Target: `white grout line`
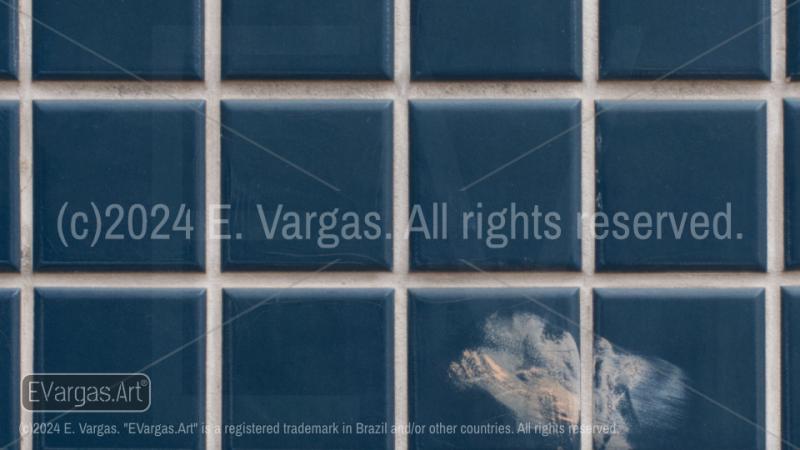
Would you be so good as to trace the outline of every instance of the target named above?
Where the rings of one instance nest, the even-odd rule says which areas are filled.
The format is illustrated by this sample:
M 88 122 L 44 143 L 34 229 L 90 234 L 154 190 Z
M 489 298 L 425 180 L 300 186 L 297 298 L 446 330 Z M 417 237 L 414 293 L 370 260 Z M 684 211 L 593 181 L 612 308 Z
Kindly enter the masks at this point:
M 595 272 L 595 245 L 591 220 L 595 211 L 595 107 L 594 102 L 598 96 L 599 52 L 599 0 L 582 0 L 582 21 L 583 89 L 580 96 L 582 104 L 581 149 L 581 206 L 584 219 L 581 225 L 582 263 L 584 278 L 581 284 L 580 309 L 581 398 L 581 426 L 591 426 L 593 422 L 593 324 L 592 278 Z M 593 446 L 591 433 L 581 433 L 581 450 L 591 450 Z
M 786 14 L 779 13 L 785 10 L 787 4 L 786 0 L 771 0 L 771 62 L 772 66 L 771 83 L 772 90 L 768 97 L 767 126 L 767 170 L 768 270 L 765 303 L 765 404 L 766 450 L 781 450 L 781 372 L 780 287 L 783 281 L 784 253 L 784 238 L 783 219 L 784 215 L 783 148 L 784 125 L 782 104 L 784 95 L 797 95 L 796 86 L 786 81 Z
M 655 84 L 651 81 L 596 81 L 586 78 L 584 82 L 570 81 L 520 81 L 498 82 L 474 81 L 439 82 L 416 82 L 404 86 L 399 81 L 291 81 L 281 80 L 221 81 L 219 87 L 219 97 L 225 99 L 278 98 L 292 99 L 315 98 L 392 99 L 401 88 L 408 98 L 490 98 L 511 99 L 520 97 L 538 99 L 561 98 L 579 98 L 589 90 L 597 99 L 619 99 L 641 89 L 631 100 L 663 99 L 729 99 L 763 99 L 777 89 L 784 96 L 800 97 L 800 83 L 785 83 L 780 80 L 773 81 L 719 80 L 663 80 Z M 149 81 L 145 84 L 139 81 L 35 81 L 30 84 L 30 97 L 34 99 L 200 99 L 206 95 L 206 86 L 203 82 Z M 0 99 L 18 99 L 21 82 L 0 80 Z M 584 64 L 584 77 L 596 70 Z M 781 58 L 773 51 L 773 61 Z M 586 54 L 583 62 L 588 63 Z
M 783 264 L 783 246 L 782 219 L 783 202 L 782 157 L 783 153 L 782 102 L 781 98 L 771 98 L 768 100 L 767 125 L 768 142 L 767 149 L 767 193 L 768 273 L 765 277 L 764 283 L 766 288 L 765 313 L 766 415 L 765 426 L 770 433 L 780 435 L 780 350 L 779 289 Z M 780 440 L 767 433 L 767 449 L 780 450 Z
M 206 217 L 210 219 L 206 224 L 206 238 L 213 235 L 217 232 L 211 226 L 217 215 L 208 205 L 220 205 L 221 161 L 220 97 L 221 85 L 221 0 L 205 0 L 204 23 L 205 100 L 206 150 L 205 157 Z M 212 431 L 222 426 L 222 370 L 223 364 L 221 327 L 223 322 L 221 288 L 218 282 L 221 269 L 221 257 L 220 242 L 213 239 L 206 239 L 206 284 L 207 306 L 206 310 L 207 324 L 205 343 L 206 347 L 206 407 L 205 422 Z M 222 449 L 222 436 L 214 431 L 205 434 L 207 450 Z
M 18 96 L 20 107 L 19 114 L 20 128 L 19 132 L 20 178 L 20 211 L 21 269 L 19 274 L 21 291 L 20 356 L 20 376 L 33 372 L 34 323 L 34 304 L 32 268 L 33 218 L 33 128 L 31 94 L 32 63 L 31 59 L 32 49 L 32 0 L 18 0 L 18 37 L 19 41 L 18 72 Z M 16 404 L 20 411 L 22 429 L 30 430 L 34 416 Z M 24 434 L 19 442 L 20 450 L 32 450 L 32 435 Z
M 409 184 L 409 140 L 408 95 L 411 71 L 410 52 L 410 0 L 394 0 L 394 59 L 395 63 L 393 96 L 394 106 L 393 159 L 393 271 L 398 277 L 389 285 L 395 289 L 394 337 L 395 423 L 401 426 L 409 423 L 408 390 L 408 302 L 406 284 L 409 271 L 409 250 L 408 243 L 404 236 L 408 226 Z M 409 446 L 407 434 L 396 433 L 394 437 L 395 450 L 406 450 Z
M 501 277 L 512 284 L 536 286 L 572 286 L 591 285 L 595 287 L 613 287 L 698 288 L 706 287 L 721 288 L 742 288 L 764 286 L 768 283 L 779 285 L 800 285 L 800 272 L 790 272 L 779 274 L 767 274 L 755 272 L 703 273 L 678 272 L 630 273 L 596 273 L 589 276 L 580 272 L 488 272 L 483 274 L 466 272 L 428 273 L 350 272 L 331 272 L 318 274 L 311 280 L 304 281 L 302 286 L 363 287 L 407 287 L 462 286 L 468 287 L 497 286 L 496 278 Z M 209 280 L 206 274 L 190 273 L 41 273 L 32 275 L 0 274 L 0 288 L 18 287 L 27 282 L 43 287 L 77 287 L 89 285 L 100 288 L 109 287 L 205 287 Z M 253 272 L 243 273 L 225 272 L 211 278 L 216 286 L 266 288 L 287 286 L 294 277 L 303 272 Z

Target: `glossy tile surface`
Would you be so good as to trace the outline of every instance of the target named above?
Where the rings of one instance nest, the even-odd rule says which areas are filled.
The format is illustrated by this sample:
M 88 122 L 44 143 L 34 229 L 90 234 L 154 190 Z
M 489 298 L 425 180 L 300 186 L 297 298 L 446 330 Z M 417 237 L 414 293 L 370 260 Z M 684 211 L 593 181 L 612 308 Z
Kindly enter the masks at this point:
M 581 0 L 550 1 L 546 0 L 508 0 L 500 2 L 492 0 L 411 0 L 411 51 L 412 79 L 581 79 Z
M 19 129 L 18 104 L 14 102 L 0 102 L 0 271 L 16 271 L 19 267 L 20 252 L 19 231 L 20 224 L 19 211 Z
M 354 79 L 391 79 L 393 75 L 393 38 L 394 8 L 392 0 L 339 0 L 335 2 L 312 0 L 222 0 L 222 78 Z
M 595 448 L 649 448 L 656 449 L 679 448 L 689 450 L 765 449 L 765 370 L 764 293 L 762 289 L 673 290 L 626 289 L 597 289 L 594 294 L 594 425 L 616 425 L 617 433 L 594 434 Z
M 225 290 L 224 295 L 224 321 L 228 322 L 223 339 L 223 421 L 224 425 L 245 423 L 284 424 L 290 426 L 339 423 L 353 425 L 353 433 L 327 433 L 322 430 L 305 433 L 268 433 L 237 436 L 230 434 L 223 437 L 223 449 L 282 449 L 291 448 L 388 450 L 393 448 L 394 437 L 376 428 L 374 433 L 358 433 L 355 427 L 358 422 L 368 425 L 392 424 L 394 416 L 393 295 L 392 290 L 331 290 L 281 289 L 277 290 Z
M 21 448 L 18 441 L 20 420 L 19 393 L 19 383 L 20 369 L 19 365 L 20 347 L 19 322 L 20 324 L 19 295 L 19 290 L 0 289 L 0 366 L 4 370 L 0 370 L 0 448 L 14 450 Z
M 38 270 L 201 270 L 204 266 L 205 132 L 204 103 L 200 101 L 162 102 L 158 101 L 78 102 L 34 102 L 34 267 Z
M 578 289 L 564 289 L 412 289 L 409 293 L 409 420 L 429 431 L 411 435 L 409 448 L 414 450 L 507 448 L 512 449 L 579 449 L 581 437 L 571 428 L 580 420 L 580 346 Z M 492 426 L 479 434 L 458 428 L 452 433 L 433 433 L 437 423 L 457 425 Z M 535 430 L 532 425 L 547 427 L 553 431 L 549 437 Z
M 205 339 L 198 339 L 205 334 L 205 291 L 198 289 L 124 290 L 48 288 L 35 291 L 34 373 L 146 373 L 151 381 L 151 403 L 148 411 L 139 413 L 74 413 L 59 418 L 60 413 L 34 413 L 34 422 L 52 421 L 61 424 L 61 431 L 69 421 L 76 430 L 79 424 L 115 426 L 118 433 L 102 435 L 74 432 L 34 435 L 33 449 L 78 448 L 195 449 L 204 447 L 205 437 L 199 433 L 164 433 L 157 437 L 153 427 L 186 424 L 205 421 Z M 127 423 L 133 423 L 133 433 Z
M 800 78 L 800 11 L 789 2 L 790 7 L 786 10 L 786 62 L 786 75 L 793 80 Z
M 686 270 L 741 270 L 764 271 L 766 267 L 766 105 L 762 102 L 627 102 L 603 101 L 597 104 L 596 151 L 596 209 L 601 215 L 597 221 L 596 266 L 598 270 L 633 271 Z
M 1 5 L 0 12 L 0 79 L 11 79 L 16 78 L 18 66 L 18 15 L 16 12 L 17 4 L 17 0 L 6 0 L 6 4 Z
M 229 209 L 222 213 L 227 222 L 220 233 L 231 237 L 222 239 L 222 260 L 224 270 L 316 270 L 336 260 L 332 270 L 388 270 L 392 263 L 392 103 L 387 101 L 317 101 L 269 102 L 227 101 L 222 104 L 222 201 Z
M 41 0 L 33 3 L 33 73 L 34 79 L 123 79 L 127 80 L 146 79 L 203 79 L 203 4 L 201 0 L 141 0 L 133 2 L 125 0 Z
M 785 268 L 790 269 L 800 268 L 800 100 L 787 98 L 784 102 L 784 232 L 785 246 L 784 250 L 785 260 Z
M 600 79 L 653 79 L 662 78 L 703 79 L 757 79 L 768 80 L 770 76 L 770 0 L 739 0 L 735 6 L 727 0 L 679 0 L 673 1 L 651 0 L 617 0 L 599 2 L 599 21 Z
M 473 265 L 485 270 L 561 269 L 576 270 L 580 268 L 580 242 L 577 235 L 580 206 L 580 132 L 576 127 L 580 122 L 580 105 L 577 100 L 555 101 L 415 101 L 410 103 L 410 229 L 411 269 L 416 270 L 474 270 Z
M 800 287 L 782 287 L 781 293 L 782 301 L 781 305 L 782 319 L 782 326 L 781 330 L 782 342 L 782 432 L 784 441 L 783 448 L 789 450 L 800 440 L 800 357 L 800 344 Z

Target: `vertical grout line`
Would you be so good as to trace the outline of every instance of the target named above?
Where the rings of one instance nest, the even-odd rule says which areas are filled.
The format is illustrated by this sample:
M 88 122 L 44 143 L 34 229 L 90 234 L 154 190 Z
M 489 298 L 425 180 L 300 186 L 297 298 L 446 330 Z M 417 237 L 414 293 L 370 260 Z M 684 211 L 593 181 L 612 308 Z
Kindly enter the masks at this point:
M 409 423 L 408 410 L 408 400 L 409 396 L 408 387 L 408 333 L 407 324 L 408 302 L 408 293 L 406 289 L 395 285 L 395 310 L 394 347 L 395 387 L 394 392 L 395 420 L 398 430 L 402 429 Z M 407 450 L 409 435 L 398 431 L 394 436 L 394 449 L 399 450 Z
M 582 5 L 582 50 L 583 72 L 581 105 L 581 186 L 582 220 L 580 224 L 581 230 L 581 249 L 584 280 L 581 287 L 580 304 L 580 325 L 581 379 L 580 386 L 581 426 L 591 430 L 593 419 L 593 325 L 592 279 L 595 271 L 595 250 L 594 231 L 592 226 L 595 209 L 595 104 L 597 81 L 599 70 L 599 0 L 583 0 Z M 581 431 L 580 442 L 582 450 L 591 450 L 593 434 Z
M 582 260 L 584 276 L 581 292 L 580 325 L 581 331 L 581 359 L 582 363 L 581 378 L 581 425 L 590 425 L 592 421 L 593 338 L 591 332 L 593 326 L 592 279 L 594 273 L 595 243 L 592 226 L 595 209 L 595 123 L 593 117 L 595 109 L 591 95 L 584 95 L 582 99 L 582 166 L 581 170 L 582 198 L 582 213 L 581 232 Z M 591 448 L 591 433 L 586 434 L 582 433 L 582 449 L 587 450 Z
M 410 4 L 411 0 L 394 0 L 394 107 L 393 196 L 393 270 L 396 282 L 392 286 L 395 290 L 394 353 L 394 369 L 395 421 L 399 429 L 409 422 L 408 393 L 408 305 L 406 285 L 409 271 L 409 252 L 408 241 L 405 234 L 408 228 L 409 194 L 409 154 L 408 95 L 410 79 Z M 407 450 L 409 435 L 399 432 L 394 435 L 394 445 L 396 450 Z
M 220 241 L 212 237 L 220 233 L 212 226 L 219 215 L 214 205 L 220 205 L 221 155 L 220 98 L 221 80 L 221 0 L 206 0 L 204 12 L 204 39 L 206 130 L 205 176 L 206 196 L 206 214 L 207 220 L 205 245 L 206 251 L 207 332 L 205 341 L 206 345 L 206 408 L 205 421 L 208 431 L 205 437 L 207 450 L 222 449 L 222 435 L 214 430 L 221 429 L 222 421 L 222 332 L 220 328 L 223 322 L 222 313 L 221 287 L 219 281 L 221 270 L 221 258 Z
M 765 338 L 766 342 L 765 357 L 766 372 L 765 376 L 766 392 L 765 404 L 766 408 L 765 427 L 767 431 L 766 436 L 766 450 L 780 450 L 781 446 L 781 402 L 780 387 L 781 382 L 780 361 L 780 287 L 772 282 L 766 287 L 765 322 Z
M 784 208 L 784 170 L 783 166 L 784 154 L 784 126 L 782 98 L 786 82 L 786 0 L 771 0 L 771 88 L 768 97 L 767 126 L 767 164 L 768 270 L 765 303 L 765 385 L 766 393 L 765 402 L 766 450 L 781 450 L 781 340 L 780 317 L 780 288 L 781 276 L 784 266 L 784 232 L 783 228 Z
M 584 432 L 583 428 L 591 430 L 593 407 L 593 344 L 594 340 L 593 331 L 593 296 L 591 287 L 585 286 L 580 289 L 580 349 L 581 359 L 580 382 L 580 401 L 581 415 L 580 424 L 582 428 L 580 436 L 581 450 L 592 450 L 593 432 Z
M 20 377 L 33 372 L 34 324 L 34 290 L 32 273 L 33 213 L 33 128 L 31 95 L 32 59 L 32 0 L 18 0 L 18 40 L 19 117 L 20 209 L 21 281 L 20 316 Z M 24 410 L 20 404 L 15 407 L 21 408 L 21 431 L 31 430 L 33 419 L 32 413 Z M 32 450 L 32 437 L 29 432 L 21 436 L 20 450 Z

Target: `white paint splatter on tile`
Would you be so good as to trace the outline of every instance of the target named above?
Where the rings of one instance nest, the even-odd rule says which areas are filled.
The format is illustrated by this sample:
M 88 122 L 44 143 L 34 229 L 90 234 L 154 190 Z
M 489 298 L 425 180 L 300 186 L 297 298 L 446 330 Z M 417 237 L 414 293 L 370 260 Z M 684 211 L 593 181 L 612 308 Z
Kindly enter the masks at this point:
M 579 420 L 579 381 L 580 359 L 578 346 L 570 333 L 554 333 L 540 317 L 532 314 L 516 314 L 504 317 L 495 314 L 488 318 L 483 329 L 485 345 L 473 350 L 464 350 L 460 361 L 450 363 L 450 376 L 454 383 L 463 388 L 472 387 L 483 389 L 512 411 L 518 421 L 542 424 L 577 424 Z
M 596 338 L 594 350 L 595 369 L 594 390 L 594 425 L 606 425 L 614 427 L 614 433 L 605 435 L 601 434 L 594 434 L 595 448 L 599 450 L 626 449 L 633 448 L 630 442 L 631 434 L 657 430 L 674 429 L 679 426 L 686 402 L 686 377 L 680 368 L 662 359 L 645 357 L 620 350 L 603 338 Z
M 459 361 L 450 362 L 449 371 L 450 380 L 461 389 L 477 388 L 485 391 L 510 410 L 518 422 L 536 424 L 544 426 L 577 425 L 580 419 L 580 361 L 579 348 L 572 334 L 551 328 L 545 319 L 530 313 L 517 313 L 509 316 L 491 315 L 483 326 L 483 344 L 477 348 L 464 350 Z M 686 397 L 685 376 L 680 368 L 664 360 L 636 355 L 619 350 L 602 337 L 595 340 L 595 368 L 594 417 L 595 425 L 609 425 L 614 432 L 607 434 L 594 434 L 595 446 L 599 449 L 633 449 L 630 440 L 631 434 L 655 429 L 671 429 L 679 424 Z

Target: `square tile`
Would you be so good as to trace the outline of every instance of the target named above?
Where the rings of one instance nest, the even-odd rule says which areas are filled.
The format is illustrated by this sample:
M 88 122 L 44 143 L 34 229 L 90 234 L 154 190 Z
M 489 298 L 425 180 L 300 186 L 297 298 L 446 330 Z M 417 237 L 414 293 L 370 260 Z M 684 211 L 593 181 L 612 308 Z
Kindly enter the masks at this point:
M 393 75 L 393 34 L 394 12 L 393 0 L 339 0 L 335 2 L 314 0 L 222 0 L 222 77 L 226 79 L 242 78 L 261 79 L 391 79 Z
M 473 270 L 472 265 L 488 270 L 556 269 L 580 270 L 581 246 L 578 237 L 580 208 L 580 103 L 576 100 L 561 101 L 414 101 L 410 103 L 410 230 L 411 268 L 415 270 Z
M 599 21 L 600 79 L 755 79 L 768 80 L 770 76 L 770 0 L 739 0 L 734 8 L 727 0 L 680 0 L 674 1 L 652 0 L 617 0 L 600 2 Z
M 800 288 L 794 286 L 790 287 L 783 287 L 781 291 L 782 303 L 781 307 L 782 321 L 781 335 L 782 343 L 782 438 L 785 441 L 782 447 L 786 450 L 791 450 L 800 440 L 800 358 L 798 358 L 800 346 Z
M 19 127 L 18 106 L 17 102 L 0 102 L 0 271 L 15 271 L 19 269 L 20 253 L 19 231 L 20 225 L 19 210 Z
M 766 104 L 762 102 L 627 102 L 603 101 L 597 103 L 596 156 L 597 270 L 636 271 L 681 270 L 766 270 Z
M 493 0 L 411 0 L 411 53 L 412 79 L 553 79 L 580 80 L 582 68 L 581 0 L 507 0 L 500 2 Z
M 800 269 L 800 215 L 800 184 L 798 180 L 800 176 L 800 99 L 786 99 L 784 103 L 784 209 L 785 268 L 790 269 Z
M 85 374 L 144 373 L 150 377 L 151 401 L 147 412 L 88 413 L 74 411 L 67 415 L 54 412 L 34 412 L 34 422 L 52 421 L 64 430 L 67 422 L 71 423 L 74 433 L 34 434 L 33 449 L 79 448 L 194 449 L 204 447 L 205 437 L 200 433 L 180 433 L 155 435 L 156 428 L 204 422 L 205 398 L 205 291 L 198 289 L 71 289 L 49 288 L 35 291 L 34 373 L 81 373 Z M 76 432 L 78 424 L 114 426 L 117 432 L 103 435 Z
M 136 0 L 38 0 L 33 3 L 33 79 L 159 79 L 198 80 L 203 78 L 203 0 Z
M 0 79 L 15 79 L 17 76 L 18 62 L 18 27 L 17 0 L 5 0 L 5 4 L 1 5 L 0 12 Z
M 342 290 L 277 289 L 273 290 L 224 290 L 224 292 L 223 376 L 223 425 L 236 426 L 243 423 L 278 424 L 281 431 L 237 436 L 231 432 L 222 437 L 225 449 L 285 449 L 292 448 L 389 450 L 393 448 L 394 436 L 390 433 L 394 418 L 393 291 L 376 289 Z M 303 430 L 303 424 L 338 425 L 338 429 L 331 428 Z M 358 432 L 357 423 L 371 427 Z
M 222 217 L 225 221 L 220 228 L 223 270 L 315 270 L 337 260 L 332 270 L 389 270 L 392 264 L 392 103 L 388 101 L 301 101 L 279 102 L 225 101 L 222 105 Z
M 580 432 L 575 428 L 580 422 L 580 346 L 578 289 L 412 289 L 409 294 L 409 420 L 419 428 L 409 437 L 411 450 L 453 449 L 580 449 Z M 456 430 L 436 432 L 438 423 L 455 425 Z
M 765 449 L 765 370 L 764 291 L 760 289 L 597 289 L 594 294 L 594 426 L 606 426 L 609 433 L 594 434 L 595 448 L 629 448 L 705 450 Z
M 19 290 L 0 289 L 0 367 L 4 368 L 0 372 L 0 448 L 11 450 L 16 450 L 20 448 L 19 437 L 20 415 L 19 388 L 20 369 L 19 365 L 20 349 L 20 331 Z
M 204 101 L 36 101 L 34 105 L 34 264 L 35 270 L 202 270 L 204 266 L 205 132 Z

